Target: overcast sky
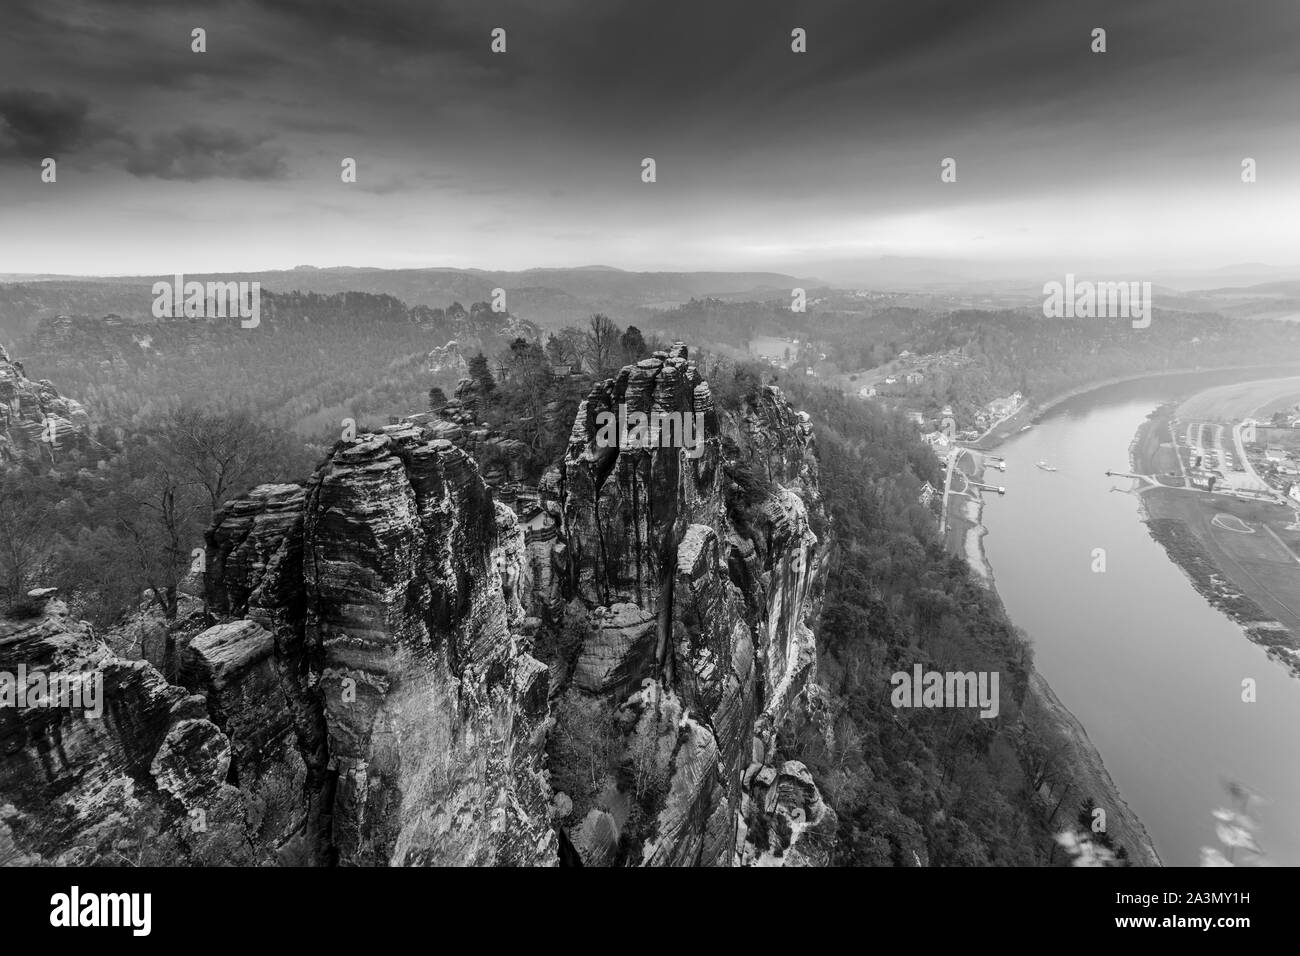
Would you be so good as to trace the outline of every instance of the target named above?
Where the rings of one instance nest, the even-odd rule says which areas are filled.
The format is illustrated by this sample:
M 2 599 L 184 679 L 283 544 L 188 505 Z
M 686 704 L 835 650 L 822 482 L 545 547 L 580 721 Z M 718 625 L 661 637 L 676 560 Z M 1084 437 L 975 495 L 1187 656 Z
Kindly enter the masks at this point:
M 1236 0 L 785 2 L 770 0 L 555 0 L 370 3 L 323 0 L 244 2 L 4 0 L 0 10 L 0 272 L 159 273 L 343 265 L 517 268 L 603 264 L 632 269 L 773 268 L 883 254 L 1009 260 L 1040 256 L 1197 266 L 1300 262 L 1300 1 Z M 342 158 L 358 161 L 358 183 L 340 182 Z M 1108 53 L 1090 52 L 1092 28 L 1106 28 Z M 57 159 L 57 184 L 41 183 L 40 161 Z M 1240 182 L 1244 157 L 1258 162 L 1258 183 Z M 642 158 L 656 159 L 658 182 L 641 183 Z M 494 27 L 507 30 L 507 53 L 489 51 Z M 939 182 L 944 157 L 957 161 L 957 183 Z M 194 27 L 207 30 L 207 53 L 190 52 Z M 807 29 L 807 53 L 790 51 L 794 27 Z

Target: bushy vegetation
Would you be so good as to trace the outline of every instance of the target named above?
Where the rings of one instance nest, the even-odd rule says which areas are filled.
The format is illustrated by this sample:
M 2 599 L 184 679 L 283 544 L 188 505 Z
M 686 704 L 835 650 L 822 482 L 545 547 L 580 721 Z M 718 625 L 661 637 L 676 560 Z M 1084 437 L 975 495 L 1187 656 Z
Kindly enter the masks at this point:
M 85 403 L 94 421 L 131 427 L 186 400 L 212 410 L 248 409 L 269 421 L 311 437 L 337 436 L 342 418 L 353 418 L 359 426 L 386 424 L 389 417 L 417 411 L 430 386 L 428 352 L 455 339 L 463 349 L 495 351 L 522 330 L 535 337 L 537 329 L 504 313 L 492 313 L 489 303 L 474 303 L 469 310 L 454 302 L 447 309 L 409 308 L 391 296 L 348 293 L 329 295 L 294 293 L 262 296 L 261 323 L 256 329 L 241 329 L 238 320 L 178 319 L 136 322 L 94 316 L 44 320 L 18 350 L 32 379 L 49 378 L 64 393 Z
M 322 453 L 246 412 L 213 412 L 183 405 L 173 411 L 149 417 L 128 433 L 100 427 L 87 452 L 61 457 L 57 468 L 32 462 L 0 471 L 0 605 L 20 606 L 29 588 L 56 585 L 78 615 L 99 626 L 111 625 L 145 598 L 168 620 L 177 614 L 180 584 L 193 567 L 193 550 L 203 546 L 202 533 L 224 502 L 262 482 L 307 478 Z
M 498 352 L 494 360 L 480 352 L 468 359 L 468 371 L 473 390 L 466 393 L 478 419 L 508 438 L 521 442 L 525 448 L 524 471 L 532 479 L 563 456 L 580 401 L 593 381 L 614 376 L 618 370 L 645 357 L 663 344 L 657 340 L 647 341 L 633 325 L 622 331 L 604 315 L 592 315 L 586 332 L 571 329 L 549 336 L 545 344 L 519 336 Z

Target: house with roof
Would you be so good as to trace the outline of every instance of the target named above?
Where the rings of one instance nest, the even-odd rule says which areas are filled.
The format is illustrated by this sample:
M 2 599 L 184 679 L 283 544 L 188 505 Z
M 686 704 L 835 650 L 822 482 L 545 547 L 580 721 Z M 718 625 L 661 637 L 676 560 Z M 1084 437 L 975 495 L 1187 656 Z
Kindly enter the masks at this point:
M 932 500 L 938 495 L 938 490 L 928 481 L 926 481 L 920 493 L 919 500 L 922 505 L 929 505 Z

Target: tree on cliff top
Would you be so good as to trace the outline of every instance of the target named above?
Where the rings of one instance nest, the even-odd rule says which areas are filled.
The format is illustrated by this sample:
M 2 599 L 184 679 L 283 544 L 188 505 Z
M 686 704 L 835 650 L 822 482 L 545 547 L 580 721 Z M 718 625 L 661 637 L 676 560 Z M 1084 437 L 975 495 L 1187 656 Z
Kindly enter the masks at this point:
M 490 399 L 496 388 L 496 382 L 491 372 L 487 358 L 483 353 L 479 352 L 468 360 L 468 370 L 470 378 L 475 384 L 485 400 Z
M 0 471 L 0 603 L 13 606 L 23 601 L 28 589 L 46 583 L 41 578 L 54 551 L 55 537 L 50 526 L 50 510 L 56 503 L 48 489 L 49 481 L 41 476 L 26 473 L 16 469 L 11 472 Z
M 253 482 L 265 480 L 282 453 L 282 437 L 246 411 L 219 413 L 205 411 L 188 404 L 165 416 L 155 424 L 154 446 L 179 475 L 200 485 L 208 495 L 210 511 L 215 512 L 219 505 L 232 493 L 245 491 Z
M 617 325 L 604 314 L 598 312 L 590 317 L 584 343 L 584 357 L 589 370 L 596 379 L 608 378 L 616 369 L 616 357 L 619 346 L 620 335 Z
M 620 341 L 623 353 L 623 360 L 625 364 L 632 364 L 647 356 L 647 343 L 640 330 L 635 326 L 629 325 L 622 335 Z

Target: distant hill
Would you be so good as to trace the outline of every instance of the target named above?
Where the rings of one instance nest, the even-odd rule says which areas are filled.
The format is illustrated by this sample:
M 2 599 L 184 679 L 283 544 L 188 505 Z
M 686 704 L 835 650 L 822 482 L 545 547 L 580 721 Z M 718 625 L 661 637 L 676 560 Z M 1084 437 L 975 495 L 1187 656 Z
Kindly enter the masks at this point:
M 236 319 L 179 318 L 158 320 L 119 315 L 67 315 L 45 318 L 21 341 L 28 376 L 53 380 L 87 406 L 96 422 L 125 426 L 187 398 L 213 406 L 250 409 L 309 435 L 337 425 L 346 417 L 383 423 L 390 414 L 404 414 L 424 403 L 430 384 L 447 386 L 455 382 L 455 371 L 438 379 L 434 372 L 445 371 L 445 346 L 453 339 L 468 356 L 481 350 L 493 356 L 518 336 L 536 341 L 542 333 L 536 325 L 509 313 L 495 313 L 485 301 L 447 308 L 408 307 L 392 296 L 353 292 L 335 294 L 264 292 L 259 326 L 247 330 Z M 4 379 L 0 374 L 0 402 L 5 402 Z
M 298 267 L 292 270 L 221 274 L 201 273 L 186 274 L 186 280 L 259 281 L 264 292 L 366 293 L 391 295 L 414 307 L 445 308 L 455 301 L 464 303 L 491 300 L 493 288 L 505 288 L 509 312 L 547 329 L 584 324 L 592 312 L 604 312 L 621 325 L 631 323 L 648 308 L 670 308 L 698 297 L 762 298 L 770 294 L 788 298 L 792 287 L 818 285 L 817 281 L 778 273 L 718 272 L 630 272 L 599 265 L 589 267 L 516 271 L 463 270 L 440 268 L 390 270 L 347 267 Z M 153 282 L 173 277 L 161 275 L 120 277 L 28 276 L 17 282 L 0 283 L 0 342 L 13 341 L 29 332 L 40 319 L 63 314 L 103 315 L 113 313 L 132 319 L 150 319 Z

